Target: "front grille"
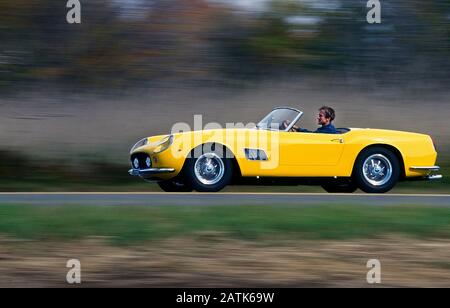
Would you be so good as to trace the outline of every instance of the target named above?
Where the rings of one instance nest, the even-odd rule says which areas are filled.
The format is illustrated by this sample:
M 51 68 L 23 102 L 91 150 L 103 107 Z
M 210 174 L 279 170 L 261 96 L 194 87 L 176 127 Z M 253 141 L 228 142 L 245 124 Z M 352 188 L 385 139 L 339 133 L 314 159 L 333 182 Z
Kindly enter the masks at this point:
M 136 153 L 131 156 L 131 164 L 132 168 L 137 169 L 147 169 L 151 167 L 151 160 L 149 155 L 148 154 L 140 153 Z M 139 164 L 138 168 L 136 168 L 135 163 L 134 163 L 136 158 Z M 147 159 L 150 163 L 150 165 L 147 165 Z

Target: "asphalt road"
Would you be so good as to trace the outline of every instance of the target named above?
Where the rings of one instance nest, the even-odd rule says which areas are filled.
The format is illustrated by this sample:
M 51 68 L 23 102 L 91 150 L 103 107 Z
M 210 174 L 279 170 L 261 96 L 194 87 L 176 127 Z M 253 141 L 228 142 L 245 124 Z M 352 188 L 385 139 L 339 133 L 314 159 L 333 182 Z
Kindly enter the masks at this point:
M 116 205 L 125 206 L 168 206 L 172 205 L 189 206 L 227 205 L 231 206 L 248 205 L 303 205 L 326 204 L 348 204 L 385 206 L 394 205 L 417 205 L 450 207 L 450 195 L 401 195 L 387 194 L 381 195 L 359 194 L 313 194 L 291 193 L 179 193 L 0 193 L 0 204 L 54 205 L 81 205 L 104 206 Z

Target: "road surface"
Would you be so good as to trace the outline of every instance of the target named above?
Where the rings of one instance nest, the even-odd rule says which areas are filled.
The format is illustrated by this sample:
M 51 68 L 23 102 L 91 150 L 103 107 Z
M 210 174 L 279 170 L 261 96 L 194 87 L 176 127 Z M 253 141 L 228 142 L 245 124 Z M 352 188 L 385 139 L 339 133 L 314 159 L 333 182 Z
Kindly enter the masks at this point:
M 183 206 L 189 206 L 226 205 L 230 206 L 249 205 L 303 205 L 326 204 L 348 204 L 385 206 L 394 205 L 417 205 L 450 207 L 450 195 L 405 195 L 387 194 L 381 195 L 359 194 L 314 194 L 292 193 L 0 193 L 0 204 L 57 205 L 81 205 L 104 206 L 116 205 L 125 206 L 168 206 L 172 205 Z

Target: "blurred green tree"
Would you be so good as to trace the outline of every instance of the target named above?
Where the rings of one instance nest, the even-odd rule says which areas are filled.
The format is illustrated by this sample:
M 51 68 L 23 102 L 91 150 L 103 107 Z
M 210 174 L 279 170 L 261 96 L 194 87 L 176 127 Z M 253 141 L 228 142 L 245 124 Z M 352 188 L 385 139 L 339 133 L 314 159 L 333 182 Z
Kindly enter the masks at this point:
M 116 0 L 101 0 L 83 2 L 83 24 L 68 24 L 66 20 L 67 9 L 64 2 L 51 0 L 0 0 L 0 85 L 9 85 L 24 81 L 32 83 L 46 82 L 104 87 L 144 86 L 152 82 L 186 80 L 208 81 L 225 79 L 238 81 L 261 78 L 277 78 L 277 73 L 292 76 L 307 76 L 312 73 L 322 76 L 347 76 L 372 79 L 384 82 L 416 80 L 433 80 L 448 82 L 450 69 L 450 2 L 446 0 L 421 1 L 413 0 L 382 1 L 382 24 L 367 24 L 367 0 L 349 1 L 318 1 L 274 0 L 268 1 L 265 8 L 254 12 L 243 12 L 222 2 L 205 0 L 163 0 L 143 1 L 138 13 L 126 14 Z

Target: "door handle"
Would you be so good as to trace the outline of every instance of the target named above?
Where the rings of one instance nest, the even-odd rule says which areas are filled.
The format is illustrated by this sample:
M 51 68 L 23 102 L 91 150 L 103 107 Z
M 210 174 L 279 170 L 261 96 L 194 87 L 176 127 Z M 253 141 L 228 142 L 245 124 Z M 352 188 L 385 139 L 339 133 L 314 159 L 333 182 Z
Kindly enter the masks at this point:
M 342 138 L 338 138 L 336 139 L 332 139 L 331 142 L 338 142 L 342 144 L 343 142 L 344 144 L 344 140 Z

